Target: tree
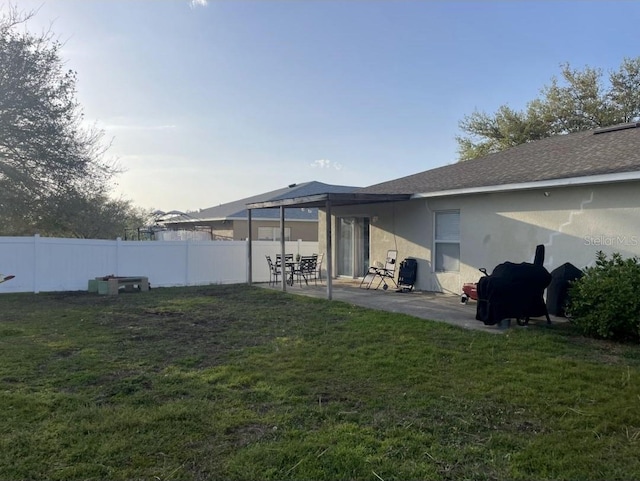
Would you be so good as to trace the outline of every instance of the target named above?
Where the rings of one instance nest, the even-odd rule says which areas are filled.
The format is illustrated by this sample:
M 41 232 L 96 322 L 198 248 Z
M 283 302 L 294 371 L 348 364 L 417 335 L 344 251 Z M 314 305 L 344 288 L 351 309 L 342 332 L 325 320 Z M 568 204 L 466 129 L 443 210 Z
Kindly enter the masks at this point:
M 90 195 L 84 196 L 76 192 L 58 198 L 49 205 L 53 209 L 52 224 L 42 225 L 43 232 L 48 235 L 55 236 L 70 236 L 80 238 L 103 239 L 111 239 L 124 236 L 127 230 L 137 228 L 145 223 L 150 214 L 133 206 L 130 201 L 122 199 L 111 199 L 104 194 Z
M 456 136 L 461 161 L 501 151 L 514 146 L 554 135 L 563 134 L 640 120 L 640 57 L 633 59 L 625 59 L 617 70 L 609 73 L 607 85 L 603 80 L 603 70 L 587 67 L 583 70 L 576 70 L 565 64 L 561 66 L 561 81 L 554 77 L 549 85 L 541 88 L 541 97 L 529 102 L 524 111 L 516 111 L 505 105 L 500 106 L 495 114 L 491 115 L 477 111 L 463 118 L 459 125 L 464 135 Z
M 115 167 L 103 159 L 107 146 L 102 142 L 103 132 L 82 126 L 83 113 L 76 99 L 76 72 L 65 69 L 60 54 L 62 44 L 47 33 L 37 36 L 21 28 L 34 14 L 21 14 L 15 7 L 10 7 L 8 12 L 0 17 L 0 234 L 18 235 L 30 234 L 55 223 L 55 216 L 60 214 L 55 207 L 60 198 L 71 197 L 105 199 L 109 179 L 116 173 Z

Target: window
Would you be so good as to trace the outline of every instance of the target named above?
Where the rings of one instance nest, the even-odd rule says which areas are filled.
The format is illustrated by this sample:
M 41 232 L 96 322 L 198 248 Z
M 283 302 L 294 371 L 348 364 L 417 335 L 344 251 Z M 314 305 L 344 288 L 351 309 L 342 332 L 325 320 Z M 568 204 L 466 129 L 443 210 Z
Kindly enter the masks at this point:
M 269 241 L 280 241 L 280 227 L 258 227 L 258 240 Z M 290 241 L 291 234 L 291 230 L 289 227 L 285 227 L 285 241 Z
M 443 211 L 441 212 L 435 212 L 435 258 L 434 263 L 435 267 L 435 271 L 440 272 L 450 271 L 451 272 L 459 272 L 460 254 L 460 211 Z

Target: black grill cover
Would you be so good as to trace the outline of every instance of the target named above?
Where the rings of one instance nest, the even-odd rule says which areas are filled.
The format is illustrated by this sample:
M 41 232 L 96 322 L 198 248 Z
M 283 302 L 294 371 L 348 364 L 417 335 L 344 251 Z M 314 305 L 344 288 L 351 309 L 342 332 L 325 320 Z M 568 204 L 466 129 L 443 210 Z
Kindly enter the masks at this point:
M 583 276 L 583 272 L 579 269 L 570 263 L 565 263 L 551 272 L 551 281 L 547 289 L 547 297 L 546 304 L 549 313 L 557 316 L 564 317 L 565 315 L 564 309 L 569 297 L 568 291 L 569 291 L 570 282 L 578 279 Z
M 481 321 L 488 325 L 493 325 L 504 319 L 522 319 L 546 315 L 546 307 L 543 295 L 545 289 L 551 281 L 551 275 L 543 266 L 530 263 L 519 263 L 505 262 L 494 269 L 491 275 L 480 278 L 478 285 L 478 297 L 476 319 Z

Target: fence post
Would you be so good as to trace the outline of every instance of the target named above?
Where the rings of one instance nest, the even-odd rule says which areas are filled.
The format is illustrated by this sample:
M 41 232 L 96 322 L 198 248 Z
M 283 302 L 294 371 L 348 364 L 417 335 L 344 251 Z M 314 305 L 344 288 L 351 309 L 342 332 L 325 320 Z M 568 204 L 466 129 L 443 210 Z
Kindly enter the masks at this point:
M 120 252 L 122 240 L 121 237 L 117 237 L 116 240 L 116 264 L 114 276 L 119 276 L 120 270 L 119 271 L 120 259 Z
M 190 271 L 189 267 L 190 257 L 190 241 L 191 240 L 187 239 L 185 245 L 185 286 L 189 286 L 189 281 Z
M 36 233 L 34 236 L 34 273 L 33 271 L 34 279 L 33 290 L 35 294 L 39 293 L 39 265 L 38 267 L 39 257 L 38 252 L 40 235 Z

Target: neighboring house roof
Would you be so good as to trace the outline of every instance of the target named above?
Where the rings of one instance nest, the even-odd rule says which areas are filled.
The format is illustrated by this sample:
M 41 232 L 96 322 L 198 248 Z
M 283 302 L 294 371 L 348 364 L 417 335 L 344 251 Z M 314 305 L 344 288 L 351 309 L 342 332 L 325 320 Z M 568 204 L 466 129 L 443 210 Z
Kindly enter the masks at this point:
M 360 189 L 357 193 L 375 194 L 379 193 L 394 194 L 448 194 L 502 190 L 515 189 L 524 185 L 563 185 L 585 183 L 587 177 L 601 181 L 626 180 L 632 177 L 640 179 L 640 175 L 631 176 L 630 173 L 640 173 L 640 123 L 632 123 L 613 127 L 556 136 L 520 145 L 498 153 L 441 167 Z
M 349 193 L 355 191 L 359 187 L 326 184 L 314 181 L 298 184 L 293 184 L 287 187 L 228 203 L 189 213 L 190 218 L 184 217 L 168 220 L 166 224 L 194 224 L 205 221 L 230 220 L 248 219 L 246 205 L 254 203 L 271 201 L 315 195 L 321 193 Z M 317 221 L 318 213 L 316 208 L 300 208 L 298 209 L 285 209 L 286 220 Z M 252 214 L 252 219 L 279 219 L 279 208 L 254 210 Z

